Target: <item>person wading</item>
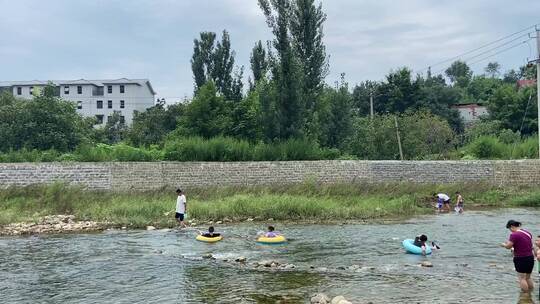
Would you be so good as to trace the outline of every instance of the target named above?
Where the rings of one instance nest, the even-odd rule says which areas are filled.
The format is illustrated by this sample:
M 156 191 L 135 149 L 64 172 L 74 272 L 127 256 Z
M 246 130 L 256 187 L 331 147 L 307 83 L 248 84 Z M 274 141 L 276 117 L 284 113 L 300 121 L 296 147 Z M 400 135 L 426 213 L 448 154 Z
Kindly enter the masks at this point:
M 183 191 L 180 189 L 176 189 L 177 197 L 176 209 L 175 218 L 177 222 L 178 222 L 181 228 L 185 228 L 186 226 L 184 222 L 185 212 L 186 214 L 187 209 L 187 205 L 186 198 Z
M 533 283 L 531 276 L 534 266 L 534 259 L 532 241 L 533 238 L 531 233 L 521 228 L 521 223 L 513 220 L 509 220 L 506 225 L 506 228 L 511 230 L 511 234 L 508 241 L 501 244 L 501 246 L 507 249 L 513 248 L 513 253 L 514 257 L 513 260 L 515 268 L 518 274 L 518 279 L 522 292 L 529 292 L 533 290 Z

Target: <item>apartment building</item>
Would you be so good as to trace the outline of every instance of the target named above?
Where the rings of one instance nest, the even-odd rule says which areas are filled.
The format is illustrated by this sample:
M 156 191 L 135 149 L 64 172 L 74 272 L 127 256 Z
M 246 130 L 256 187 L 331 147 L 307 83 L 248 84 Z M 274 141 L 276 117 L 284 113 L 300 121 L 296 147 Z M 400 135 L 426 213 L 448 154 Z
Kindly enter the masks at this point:
M 95 117 L 99 124 L 105 124 L 114 111 L 119 111 L 122 118 L 126 124 L 131 124 L 135 110 L 141 112 L 153 106 L 155 93 L 148 79 L 124 79 L 104 80 L 87 80 L 83 79 L 75 80 L 27 81 L 0 81 L 0 91 L 10 91 L 14 96 L 28 99 L 33 97 L 33 95 L 40 94 L 42 89 L 51 82 L 57 89 L 57 95 L 65 100 L 69 100 L 75 103 L 80 114 L 87 117 Z

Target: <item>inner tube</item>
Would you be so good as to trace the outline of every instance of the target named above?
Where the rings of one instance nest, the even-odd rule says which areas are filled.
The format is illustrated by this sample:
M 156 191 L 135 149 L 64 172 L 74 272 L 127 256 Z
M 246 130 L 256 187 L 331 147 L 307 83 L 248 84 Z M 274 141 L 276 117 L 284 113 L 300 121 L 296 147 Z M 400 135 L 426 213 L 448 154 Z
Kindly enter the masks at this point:
M 414 245 L 414 240 L 412 239 L 405 239 L 402 243 L 403 246 L 407 252 L 408 253 L 421 255 L 422 253 L 422 248 Z M 428 255 L 432 253 L 431 247 L 430 246 L 426 244 L 426 251 L 425 249 L 426 255 Z
M 266 244 L 281 244 L 287 242 L 286 238 L 284 236 L 280 235 L 279 235 L 275 237 L 266 237 L 262 236 L 257 239 L 257 243 Z
M 216 237 L 206 237 L 202 235 L 198 235 L 196 238 L 196 240 L 203 242 L 212 243 L 218 242 L 218 241 L 222 240 L 222 236 L 221 235 Z

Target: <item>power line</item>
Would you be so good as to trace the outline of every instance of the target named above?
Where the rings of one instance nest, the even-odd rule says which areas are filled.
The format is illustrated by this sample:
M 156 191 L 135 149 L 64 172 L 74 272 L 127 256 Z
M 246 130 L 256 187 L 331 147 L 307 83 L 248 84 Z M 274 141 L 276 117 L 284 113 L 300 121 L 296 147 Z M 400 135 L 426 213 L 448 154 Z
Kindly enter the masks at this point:
M 462 57 L 473 53 L 484 48 L 505 40 L 512 37 L 516 35 L 524 32 L 536 27 L 536 26 L 540 25 L 540 23 L 536 23 L 538 24 L 535 24 L 520 30 L 511 34 L 498 39 L 471 50 L 465 52 L 455 56 L 438 62 L 425 67 L 421 69 L 416 71 L 417 73 L 428 69 L 432 67 L 437 66 L 450 61 L 453 61 Z

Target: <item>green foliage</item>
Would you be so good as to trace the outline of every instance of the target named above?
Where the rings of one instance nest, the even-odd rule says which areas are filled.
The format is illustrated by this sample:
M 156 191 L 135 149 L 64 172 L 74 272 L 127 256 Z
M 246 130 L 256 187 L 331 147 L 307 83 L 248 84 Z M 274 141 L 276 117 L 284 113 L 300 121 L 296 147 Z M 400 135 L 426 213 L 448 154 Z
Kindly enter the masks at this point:
M 24 148 L 31 150 L 35 149 L 42 150 L 54 149 L 62 152 L 71 150 L 90 136 L 91 120 L 82 118 L 76 111 L 75 106 L 72 102 L 63 100 L 55 96 L 55 88 L 51 86 L 45 88 L 42 93 L 30 100 L 17 99 L 9 94 L 0 94 L 0 151 L 17 150 Z
M 499 159 L 503 157 L 506 153 L 506 146 L 497 139 L 499 138 L 484 136 L 473 141 L 466 149 L 467 153 L 479 159 Z
M 473 73 L 469 66 L 463 61 L 458 60 L 453 62 L 449 68 L 444 72 L 453 84 L 459 87 L 466 88 L 469 83 L 471 79 Z
M 267 54 L 260 39 L 255 45 L 252 50 L 250 58 L 250 62 L 253 75 L 253 84 L 250 86 L 252 90 L 258 82 L 265 77 L 268 70 L 268 61 Z
M 523 139 L 518 138 L 515 133 L 510 133 L 508 129 L 507 132 L 502 133 L 503 136 L 482 136 L 477 138 L 469 144 L 462 148 L 462 153 L 466 159 L 533 159 L 538 158 L 538 140 L 536 136 L 534 136 Z M 505 138 L 504 136 L 508 136 L 510 138 Z M 504 135 L 506 133 L 509 135 Z
M 488 107 L 489 113 L 489 118 L 492 120 L 497 120 L 501 122 L 503 128 L 510 129 L 514 131 L 518 131 L 522 134 L 527 135 L 531 134 L 537 130 L 537 107 L 535 106 L 536 102 L 536 88 L 532 88 L 516 89 L 516 87 L 511 85 L 503 85 L 497 89 L 489 99 Z
M 127 134 L 127 139 L 130 144 L 137 146 L 148 146 L 154 144 L 160 144 L 168 133 L 175 129 L 180 118 L 184 114 L 185 105 L 181 103 L 176 104 L 165 107 L 162 103 L 150 108 L 143 112 L 135 112 L 132 124 Z
M 453 145 L 454 137 L 454 133 L 446 121 L 428 112 L 419 112 L 417 113 L 407 113 L 397 117 L 403 151 L 405 159 L 423 159 L 435 155 L 446 155 Z M 357 156 L 362 159 L 399 159 L 399 154 L 394 115 L 376 115 L 373 120 L 366 117 L 357 119 L 354 127 L 355 133 L 351 140 L 351 148 L 350 153 Z
M 185 113 L 180 119 L 179 128 L 175 132 L 187 136 L 194 135 L 209 138 L 225 134 L 230 125 L 229 110 L 227 103 L 222 96 L 219 96 L 215 85 L 211 81 L 201 87 L 192 101 L 186 106 Z

